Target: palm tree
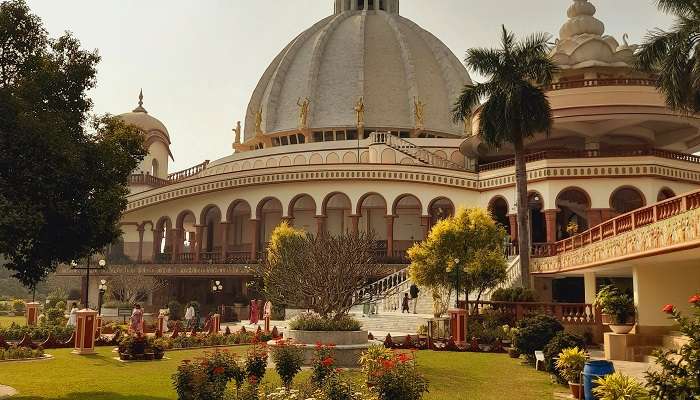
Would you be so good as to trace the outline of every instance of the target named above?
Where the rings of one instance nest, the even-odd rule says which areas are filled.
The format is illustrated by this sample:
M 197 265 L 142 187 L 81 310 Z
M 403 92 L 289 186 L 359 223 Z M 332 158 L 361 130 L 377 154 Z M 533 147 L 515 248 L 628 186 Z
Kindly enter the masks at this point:
M 658 29 L 649 32 L 637 54 L 637 67 L 644 71 L 658 73 L 657 86 L 664 95 L 669 108 L 680 111 L 691 113 L 700 112 L 700 60 L 697 53 L 700 49 L 700 0 L 656 0 L 659 10 L 675 15 L 675 22 L 669 31 Z
M 456 122 L 471 118 L 474 112 L 479 116 L 478 134 L 485 143 L 493 147 L 499 147 L 506 143 L 512 144 L 514 149 L 517 197 L 518 244 L 520 251 L 520 264 L 523 287 L 530 287 L 529 272 L 530 246 L 528 197 L 524 140 L 538 133 L 548 134 L 552 126 L 552 113 L 549 101 L 543 88 L 551 83 L 557 68 L 549 56 L 548 34 L 540 33 L 531 35 L 520 41 L 516 40 L 515 36 L 502 27 L 501 48 L 495 49 L 476 48 L 468 50 L 465 62 L 467 67 L 488 78 L 488 82 L 466 85 L 453 110 L 453 117 Z

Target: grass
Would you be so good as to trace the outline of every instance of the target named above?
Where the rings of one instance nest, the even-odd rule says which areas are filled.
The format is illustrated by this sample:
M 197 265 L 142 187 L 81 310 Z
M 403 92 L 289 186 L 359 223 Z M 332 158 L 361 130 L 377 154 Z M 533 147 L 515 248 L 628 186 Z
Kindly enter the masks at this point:
M 12 317 L 6 316 L 0 316 L 0 327 L 6 327 L 10 326 L 13 322 L 20 325 L 24 325 L 26 320 L 27 319 L 23 316 L 16 316 Z
M 203 350 L 168 352 L 164 361 L 125 364 L 113 359 L 116 355 L 111 348 L 98 348 L 98 354 L 91 356 L 78 356 L 70 354 L 70 349 L 48 350 L 55 358 L 47 361 L 0 363 L 0 383 L 14 387 L 20 394 L 12 399 L 21 400 L 159 400 L 176 398 L 171 382 L 171 377 L 182 360 L 195 358 L 202 355 Z M 494 400 L 509 399 L 532 400 L 552 399 L 554 391 L 560 388 L 551 384 L 547 375 L 501 354 L 419 352 L 417 358 L 421 369 L 430 382 L 430 391 L 425 400 Z M 280 378 L 270 369 L 264 381 L 277 384 Z M 236 347 L 233 351 L 245 351 L 246 347 Z M 305 370 L 299 378 L 307 377 L 309 372 Z

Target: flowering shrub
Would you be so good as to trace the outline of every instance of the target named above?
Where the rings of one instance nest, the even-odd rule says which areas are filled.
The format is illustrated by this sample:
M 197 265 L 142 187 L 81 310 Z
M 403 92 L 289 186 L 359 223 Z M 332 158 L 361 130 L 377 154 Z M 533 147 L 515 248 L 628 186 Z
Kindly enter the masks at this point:
M 29 335 L 32 340 L 38 341 L 42 341 L 47 339 L 49 335 L 60 341 L 65 341 L 70 338 L 74 331 L 74 327 L 70 326 L 52 325 L 44 324 L 46 325 L 35 326 L 19 325 L 13 322 L 11 325 L 5 328 L 0 327 L 0 335 L 6 340 L 17 341 L 23 339 L 24 335 Z
M 289 329 L 293 330 L 310 331 L 361 331 L 361 323 L 356 319 L 348 315 L 340 316 L 334 319 L 323 318 L 319 314 L 313 313 L 302 313 L 290 321 L 289 325 Z
M 311 382 L 318 386 L 322 386 L 328 377 L 334 374 L 336 370 L 334 356 L 334 345 L 324 345 L 318 342 L 314 351 L 314 356 L 312 362 L 312 373 Z
M 283 340 L 278 340 L 275 345 L 271 350 L 272 359 L 275 364 L 275 368 L 281 379 L 285 387 L 289 388 L 294 378 L 301 370 L 304 359 L 304 355 L 303 348 L 291 342 Z
M 646 377 L 652 398 L 661 400 L 684 399 L 695 399 L 700 398 L 700 294 L 694 294 L 688 301 L 692 308 L 692 314 L 689 318 L 684 316 L 672 305 L 666 305 L 662 311 L 668 314 L 680 327 L 680 331 L 690 340 L 678 350 L 670 350 L 658 351 L 654 354 L 657 358 L 657 363 L 661 370 L 646 373 Z
M 184 360 L 173 377 L 173 381 L 179 400 L 223 400 L 228 381 L 234 380 L 239 388 L 244 379 L 244 372 L 237 359 L 234 355 L 225 351 L 211 352 L 205 352 L 204 357 L 194 361 Z
M 44 350 L 39 346 L 35 351 L 28 347 L 23 347 L 11 346 L 7 349 L 0 348 L 0 360 L 19 360 L 37 358 L 42 358 L 44 355 Z
M 245 369 L 247 374 L 248 382 L 253 386 L 255 386 L 261 382 L 265 374 L 267 365 L 268 353 L 266 346 L 263 344 L 253 343 L 253 345 L 246 354 Z
M 390 358 L 385 349 L 372 349 L 364 354 L 360 361 L 361 365 L 366 376 L 366 385 L 379 400 L 392 400 L 396 399 L 407 400 L 420 400 L 428 390 L 428 382 L 418 371 L 416 362 L 412 355 L 405 353 L 391 352 Z

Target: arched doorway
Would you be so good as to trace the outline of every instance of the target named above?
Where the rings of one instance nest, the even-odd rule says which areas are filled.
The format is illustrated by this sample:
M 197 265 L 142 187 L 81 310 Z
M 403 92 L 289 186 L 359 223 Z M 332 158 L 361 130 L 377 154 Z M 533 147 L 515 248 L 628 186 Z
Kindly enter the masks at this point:
M 316 204 L 314 200 L 311 196 L 305 194 L 296 196 L 290 203 L 289 212 L 289 217 L 292 218 L 292 223 L 296 228 L 303 229 L 308 232 L 315 234 L 317 229 L 316 216 Z
M 258 247 L 259 251 L 265 252 L 273 231 L 282 222 L 283 211 L 282 204 L 277 198 L 268 198 L 261 201 L 258 207 L 258 214 L 260 222 L 260 226 L 258 240 Z
M 591 206 L 590 198 L 586 192 L 578 188 L 568 188 L 561 191 L 557 197 L 556 202 L 556 207 L 559 211 L 556 217 L 556 236 L 557 240 L 565 239 L 576 234 L 584 231 L 589 228 L 588 213 Z
M 531 244 L 546 243 L 547 241 L 546 222 L 543 210 L 544 205 L 542 195 L 536 192 L 530 192 L 528 195 L 528 206 L 530 213 L 530 226 Z
M 332 235 L 338 235 L 352 230 L 350 216 L 352 213 L 352 206 L 349 197 L 343 193 L 333 193 L 328 195 L 324 201 L 322 212 L 323 216 L 325 216 L 324 227 L 325 225 L 325 231 Z
M 501 196 L 497 196 L 490 201 L 488 208 L 488 210 L 495 222 L 502 226 L 505 230 L 507 234 L 511 234 L 510 227 L 510 220 L 508 216 L 509 210 L 509 206 L 505 198 Z
M 253 236 L 250 228 L 251 212 L 251 207 L 245 200 L 237 200 L 230 205 L 227 214 L 227 219 L 228 223 L 224 229 L 228 229 L 226 237 L 227 244 L 226 259 L 230 262 L 235 262 L 237 261 L 244 262 L 250 259 Z
M 361 232 L 373 232 L 376 243 L 376 257 L 383 257 L 387 255 L 387 251 L 389 244 L 389 240 L 386 215 L 387 213 L 387 205 L 385 200 L 381 195 L 374 193 L 369 193 L 361 197 L 357 206 L 357 214 L 359 215 L 358 230 Z
M 202 234 L 200 250 L 201 251 L 200 260 L 207 261 L 220 261 L 222 242 L 221 244 L 222 228 L 221 226 L 222 216 L 220 209 L 216 206 L 207 206 L 202 212 L 201 219 L 203 227 L 201 228 Z
M 670 199 L 677 196 L 676 195 L 670 188 L 664 187 L 659 192 L 657 196 L 657 202 L 658 202 Z
M 646 203 L 643 194 L 636 188 L 630 186 L 626 186 L 617 189 L 610 197 L 610 206 L 617 215 L 624 214 L 645 206 Z
M 394 215 L 393 222 L 393 235 L 394 247 L 393 256 L 401 258 L 405 258 L 407 250 L 415 243 L 424 240 L 426 233 L 426 227 L 424 227 L 421 220 L 422 214 L 422 206 L 418 198 L 409 194 L 401 196 L 395 200 L 392 213 Z
M 196 246 L 196 240 L 199 240 L 196 236 L 196 219 L 194 213 L 188 210 L 180 213 L 177 219 L 176 225 L 177 233 L 175 237 L 175 249 L 176 261 L 184 263 L 194 262 L 194 254 Z
M 452 201 L 447 198 L 443 197 L 439 197 L 431 201 L 429 205 L 428 212 L 430 217 L 430 221 L 428 229 L 429 230 L 438 222 L 444 219 L 454 216 L 455 212 L 455 207 Z

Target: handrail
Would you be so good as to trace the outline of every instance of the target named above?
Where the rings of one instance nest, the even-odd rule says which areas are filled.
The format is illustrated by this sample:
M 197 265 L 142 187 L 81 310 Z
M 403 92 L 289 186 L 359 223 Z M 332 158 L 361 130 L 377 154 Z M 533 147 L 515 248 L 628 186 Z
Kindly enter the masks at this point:
M 590 87 L 613 86 L 648 86 L 655 87 L 657 83 L 656 79 L 642 78 L 614 78 L 610 79 L 589 79 L 570 81 L 564 81 L 553 83 L 545 90 L 552 91 L 577 88 Z
M 169 174 L 168 177 L 168 182 L 171 183 L 179 182 L 180 181 L 196 175 L 198 174 L 206 168 L 210 161 L 206 160 L 202 163 L 184 170 Z
M 168 180 L 156 177 L 152 175 L 148 174 L 141 173 L 139 174 L 131 174 L 128 178 L 128 185 L 144 185 L 156 187 L 160 187 L 168 185 Z
M 373 132 L 371 136 L 373 144 L 385 144 L 414 158 L 426 164 L 441 168 L 445 168 L 457 170 L 465 170 L 465 168 L 430 151 L 392 134 L 391 132 Z
M 533 245 L 532 254 L 533 258 L 549 257 L 580 248 L 651 224 L 700 208 L 700 190 L 692 192 L 656 203 L 613 218 L 572 237 L 553 243 Z
M 700 156 L 661 149 L 647 148 L 630 148 L 626 149 L 606 150 L 549 150 L 532 153 L 525 155 L 525 162 L 528 163 L 548 159 L 590 158 L 630 157 L 651 156 L 693 163 L 700 164 Z M 515 161 L 512 157 L 511 159 L 503 160 L 477 166 L 477 172 L 483 172 L 504 168 L 515 166 Z

